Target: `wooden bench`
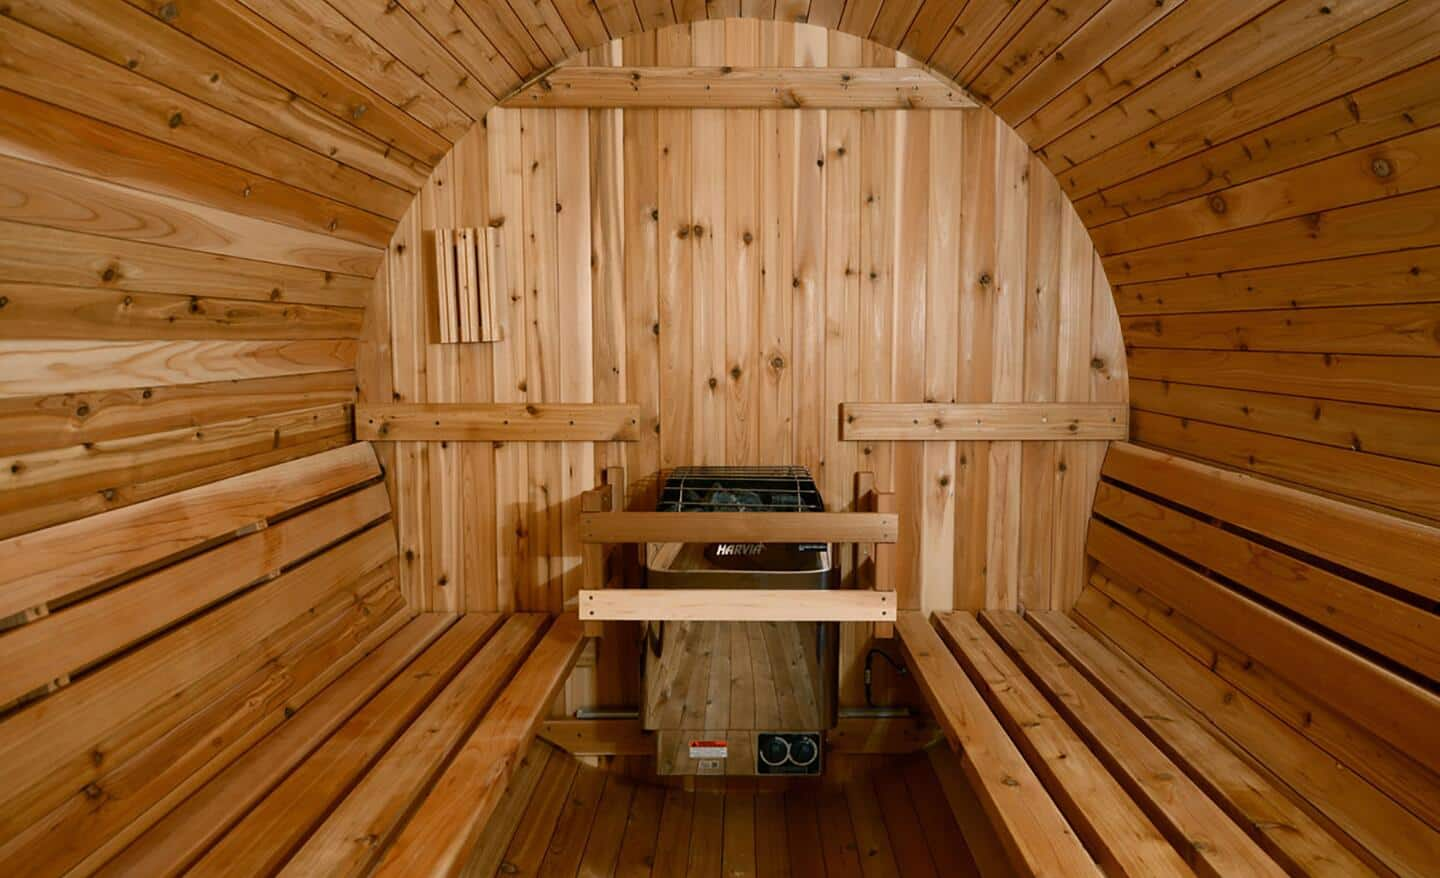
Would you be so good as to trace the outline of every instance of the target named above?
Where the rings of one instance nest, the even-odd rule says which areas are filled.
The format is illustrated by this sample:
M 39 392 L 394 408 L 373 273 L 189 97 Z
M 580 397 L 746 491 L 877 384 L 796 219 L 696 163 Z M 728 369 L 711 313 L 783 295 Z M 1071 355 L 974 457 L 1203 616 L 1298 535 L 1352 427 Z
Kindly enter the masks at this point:
M 1116 444 L 1106 461 L 1088 544 L 1096 569 L 1071 615 L 1054 612 L 902 613 L 897 629 L 908 663 L 957 755 L 933 753 L 938 771 L 973 787 L 1005 854 L 996 874 L 1227 875 L 1433 875 L 1440 866 L 1440 796 L 1434 658 L 1440 627 L 1434 608 L 1440 529 L 1131 445 Z
M 371 871 L 390 851 L 403 856 L 391 874 L 441 874 L 457 871 L 584 645 L 582 627 L 574 615 L 415 614 L 396 588 L 396 534 L 378 460 L 368 444 L 356 444 L 0 542 L 0 614 L 0 702 L 10 706 L 0 722 L 0 875 L 359 874 Z M 416 851 L 424 856 L 424 869 L 408 871 Z

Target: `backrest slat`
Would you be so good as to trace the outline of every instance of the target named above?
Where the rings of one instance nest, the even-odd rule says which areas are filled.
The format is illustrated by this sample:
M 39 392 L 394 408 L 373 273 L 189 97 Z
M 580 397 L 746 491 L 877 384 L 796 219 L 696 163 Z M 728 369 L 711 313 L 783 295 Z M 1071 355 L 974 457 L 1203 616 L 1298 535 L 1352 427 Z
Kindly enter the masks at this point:
M 299 507 L 379 477 L 381 469 L 369 443 L 357 443 L 199 487 L 0 541 L 0 570 L 6 571 L 6 581 L 0 584 L 0 618 L 111 581 Z

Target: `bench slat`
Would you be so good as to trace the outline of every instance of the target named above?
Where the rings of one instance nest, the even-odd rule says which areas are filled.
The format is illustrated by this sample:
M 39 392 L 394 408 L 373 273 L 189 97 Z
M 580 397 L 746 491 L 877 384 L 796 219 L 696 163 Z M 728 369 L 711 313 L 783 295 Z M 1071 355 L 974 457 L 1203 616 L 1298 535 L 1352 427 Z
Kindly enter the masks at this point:
M 1271 876 L 1279 878 L 1287 873 L 1258 847 L 1200 788 L 1095 688 L 1014 613 L 986 611 L 980 616 L 1039 687 L 1182 853 L 1199 874 L 1219 878 L 1236 875 Z
M 103 876 L 166 876 L 178 874 L 199 857 L 241 818 L 253 804 L 284 779 L 310 753 L 452 625 L 454 617 L 428 614 L 417 617 L 350 669 L 280 727 L 170 813 L 95 874 Z
M 907 663 L 953 747 L 961 753 L 966 776 L 978 794 L 1015 868 L 1022 875 L 1077 876 L 1102 874 L 1003 728 L 929 622 L 918 612 L 900 613 L 897 630 Z
M 584 640 L 582 623 L 573 613 L 559 616 L 518 673 L 496 701 L 383 858 L 374 874 L 380 878 L 453 875 L 462 868 L 489 818 L 498 805 L 515 765 L 532 739 L 539 724 L 579 656 Z
M 1040 773 L 1064 814 L 1096 854 L 1108 874 L 1144 878 L 1159 874 L 1186 874 L 1190 871 L 1178 854 L 1078 736 L 1059 716 L 971 613 L 949 613 L 938 616 L 941 634 L 1033 767 Z
M 522 614 L 509 617 L 500 631 L 496 633 L 304 843 L 279 874 L 298 876 L 365 875 L 400 825 L 479 716 L 483 713 L 535 644 L 547 617 L 542 614 Z
M 1113 598 L 1092 588 L 1083 591 L 1072 619 L 1108 647 L 1134 660 L 1301 797 L 1329 822 L 1356 842 L 1355 852 L 1365 858 L 1365 850 L 1398 875 L 1431 878 L 1440 838 L 1433 827 L 1337 759 L 1332 751 L 1303 735 L 1306 715 L 1278 716 L 1247 687 L 1216 672 L 1232 661 L 1250 662 L 1246 657 L 1196 657 L 1170 638 L 1177 632 L 1156 630 Z M 1434 785 L 1434 777 L 1418 768 L 1410 783 L 1416 787 Z M 1434 790 L 1424 790 L 1414 799 L 1432 795 Z
M 1029 613 L 1026 618 L 1064 659 L 1080 671 L 1172 758 L 1183 765 L 1194 779 L 1241 825 L 1252 827 L 1263 849 L 1300 874 L 1364 874 L 1367 866 L 1329 834 L 1270 780 L 1252 767 L 1206 729 L 1190 710 L 1146 680 L 1126 660 L 1080 629 L 1072 620 L 1056 612 Z M 1031 641 L 1035 635 L 1017 619 L 996 617 L 993 623 L 1009 637 Z
M 362 776 L 368 777 L 368 769 L 400 735 L 404 735 L 434 696 L 453 679 L 501 624 L 500 614 L 470 614 L 463 616 L 317 748 L 198 861 L 186 875 L 243 877 L 272 874 L 306 838 L 335 804 Z

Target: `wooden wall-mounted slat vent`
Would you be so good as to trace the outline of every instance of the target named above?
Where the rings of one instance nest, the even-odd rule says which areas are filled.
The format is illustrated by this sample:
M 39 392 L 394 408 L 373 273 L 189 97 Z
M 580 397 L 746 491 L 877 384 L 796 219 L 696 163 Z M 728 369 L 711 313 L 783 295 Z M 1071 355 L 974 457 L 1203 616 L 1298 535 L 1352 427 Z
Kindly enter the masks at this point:
M 356 431 L 358 439 L 376 441 L 458 441 L 537 442 L 592 441 L 597 442 L 634 441 L 638 439 L 640 411 L 637 404 L 545 404 L 511 403 L 479 404 L 454 403 L 406 404 L 361 404 L 356 407 Z
M 439 343 L 499 342 L 503 338 L 495 292 L 499 287 L 503 262 L 499 257 L 500 229 L 488 228 L 472 228 L 436 229 L 435 238 L 439 333 Z
M 915 441 L 938 440 L 975 441 L 1067 441 L 1123 440 L 1127 438 L 1128 412 L 1125 403 L 986 403 L 964 404 L 909 403 L 843 403 L 841 407 L 841 438 L 850 441 Z
M 719 66 L 669 67 L 610 67 L 577 65 L 554 69 L 502 102 L 508 108 L 822 109 L 960 109 L 977 107 L 976 101 L 958 87 L 920 67 L 750 67 Z

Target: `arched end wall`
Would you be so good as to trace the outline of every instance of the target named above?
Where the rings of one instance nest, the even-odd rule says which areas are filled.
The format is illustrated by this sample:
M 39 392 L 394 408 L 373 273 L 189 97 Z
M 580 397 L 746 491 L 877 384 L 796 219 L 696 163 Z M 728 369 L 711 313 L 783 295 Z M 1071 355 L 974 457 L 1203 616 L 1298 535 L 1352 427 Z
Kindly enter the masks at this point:
M 1125 402 L 1124 353 L 1109 289 L 1085 230 L 1051 174 L 989 110 L 605 110 L 495 109 L 439 166 L 398 228 L 375 304 L 390 315 L 391 368 L 361 371 L 362 399 L 422 403 L 633 403 L 639 406 L 638 442 L 394 444 L 405 585 L 422 607 L 557 609 L 582 586 L 579 498 L 610 467 L 625 467 L 633 508 L 653 508 L 657 473 L 682 465 L 804 465 L 814 474 L 831 509 L 854 509 L 857 473 L 869 473 L 902 515 L 893 573 L 902 607 L 1066 609 L 1085 580 L 1084 534 L 1106 441 L 847 441 L 841 437 L 842 402 Z M 815 26 L 734 18 L 676 26 L 613 42 L 571 63 L 598 66 L 852 67 L 913 64 L 889 49 Z M 501 340 L 484 344 L 439 344 L 434 248 L 436 229 L 488 227 L 502 257 Z

